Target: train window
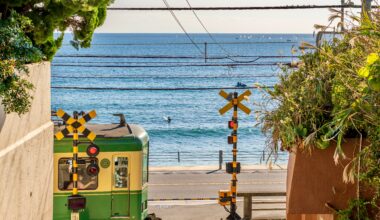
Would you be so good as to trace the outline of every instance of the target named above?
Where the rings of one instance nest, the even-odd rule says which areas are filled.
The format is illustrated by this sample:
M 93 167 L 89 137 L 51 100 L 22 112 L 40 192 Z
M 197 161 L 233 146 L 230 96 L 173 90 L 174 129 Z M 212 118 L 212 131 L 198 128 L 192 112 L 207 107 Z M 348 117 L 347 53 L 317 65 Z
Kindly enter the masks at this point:
M 117 188 L 127 188 L 128 186 L 128 158 L 126 157 L 116 157 L 114 161 L 115 166 L 114 177 L 115 175 L 114 182 L 114 187 Z
M 95 158 L 78 158 L 78 189 L 81 190 L 94 190 L 98 188 L 98 176 L 94 176 L 88 175 L 86 170 L 88 165 L 95 162 L 97 163 L 97 159 Z M 73 188 L 72 175 L 72 158 L 60 158 L 58 164 L 58 186 L 59 190 L 70 190 Z

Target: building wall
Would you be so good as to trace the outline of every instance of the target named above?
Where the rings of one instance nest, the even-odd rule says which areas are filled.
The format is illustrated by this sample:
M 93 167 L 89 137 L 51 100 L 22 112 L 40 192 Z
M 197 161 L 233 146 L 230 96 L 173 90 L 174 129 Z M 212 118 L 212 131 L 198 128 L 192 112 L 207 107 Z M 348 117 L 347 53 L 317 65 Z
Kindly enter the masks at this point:
M 53 124 L 50 118 L 51 113 L 50 100 L 50 62 L 43 62 L 41 63 L 29 65 L 29 75 L 27 78 L 34 84 L 33 99 L 31 108 L 29 112 L 20 116 L 14 113 L 5 114 L 0 105 L 0 219 L 24 220 L 29 219 L 35 220 L 52 219 L 53 195 Z

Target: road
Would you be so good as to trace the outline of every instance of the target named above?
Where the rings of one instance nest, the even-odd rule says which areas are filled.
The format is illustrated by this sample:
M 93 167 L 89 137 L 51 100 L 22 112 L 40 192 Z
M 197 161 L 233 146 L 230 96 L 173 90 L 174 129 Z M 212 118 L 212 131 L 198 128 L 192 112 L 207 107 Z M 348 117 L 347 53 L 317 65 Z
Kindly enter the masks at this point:
M 212 170 L 192 170 L 188 171 L 182 170 L 172 171 L 158 171 L 150 172 L 149 178 L 149 211 L 155 213 L 164 220 L 183 220 L 200 219 L 205 220 L 220 219 L 227 216 L 227 214 L 222 207 L 218 205 L 216 200 L 212 200 L 218 197 L 218 191 L 222 189 L 226 190 L 229 189 L 231 175 L 225 173 L 225 171 L 219 171 L 208 173 Z M 269 192 L 285 192 L 286 170 L 277 170 L 258 169 L 256 170 L 248 170 L 244 171 L 238 175 L 238 191 Z M 253 209 L 281 208 L 285 207 L 285 197 L 254 198 L 254 201 L 279 201 L 279 204 L 254 204 Z M 285 210 L 275 211 L 262 211 L 254 211 L 254 219 L 283 219 L 285 215 Z M 242 215 L 242 198 L 238 198 L 238 212 Z M 184 199 L 199 199 L 189 201 Z
M 223 171 L 214 172 L 214 173 L 207 174 L 208 171 L 166 171 L 162 172 L 151 172 L 149 178 L 149 199 L 166 199 L 189 198 L 217 198 L 219 189 L 229 189 L 231 177 L 231 175 L 227 174 Z M 256 191 L 263 192 L 261 191 L 269 192 L 278 191 L 285 192 L 285 184 L 286 172 L 282 170 L 275 170 L 271 171 L 265 170 L 254 170 L 243 172 L 238 175 L 238 191 Z

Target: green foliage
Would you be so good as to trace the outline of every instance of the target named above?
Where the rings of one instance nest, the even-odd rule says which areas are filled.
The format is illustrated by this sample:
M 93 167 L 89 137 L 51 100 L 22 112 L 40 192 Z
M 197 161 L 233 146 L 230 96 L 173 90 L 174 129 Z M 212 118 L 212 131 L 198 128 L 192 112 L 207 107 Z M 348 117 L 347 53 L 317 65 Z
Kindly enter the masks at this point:
M 371 220 L 371 219 L 367 210 L 368 207 L 372 205 L 368 202 L 362 199 L 356 199 L 349 202 L 349 207 L 345 210 L 338 211 L 339 220 L 349 220 L 354 219 L 367 220 Z
M 30 18 L 33 24 L 32 31 L 27 33 L 33 44 L 35 46 L 41 50 L 48 60 L 52 59 L 54 55 L 61 45 L 63 39 L 64 31 L 68 29 L 73 30 L 73 39 L 72 44 L 78 48 L 81 47 L 89 47 L 91 42 L 93 33 L 95 29 L 104 23 L 107 7 L 114 0 L 74 0 L 70 1 L 58 0 L 0 0 L 0 12 L 2 15 L 2 19 L 9 17 L 11 11 L 15 11 L 19 14 Z M 61 35 L 56 40 L 54 37 L 54 31 L 60 31 Z
M 113 0 L 72 0 L 68 1 L 64 0 L 0 0 L 0 97 L 7 113 L 14 112 L 22 114 L 28 111 L 32 98 L 29 92 L 34 86 L 20 76 L 20 72 L 28 73 L 24 64 L 38 62 L 42 60 L 51 60 L 57 51 L 61 46 L 65 31 L 69 29 L 73 32 L 73 39 L 70 43 L 78 49 L 81 48 L 90 47 L 91 40 L 95 29 L 104 23 L 105 20 L 107 7 Z M 54 35 L 55 30 L 62 33 L 56 39 Z M 14 73 L 19 71 L 19 75 Z
M 5 20 L 0 20 L 0 97 L 6 113 L 15 112 L 19 114 L 25 113 L 30 108 L 31 98 L 29 92 L 34 86 L 26 80 L 22 78 L 21 73 L 27 73 L 27 70 L 24 64 L 38 62 L 42 60 L 43 56 L 40 50 L 33 46 L 31 41 L 27 38 L 25 33 L 29 30 L 31 30 L 31 20 L 23 16 L 21 16 L 16 13 L 12 12 L 10 17 Z M 16 75 L 15 70 L 20 73 Z
M 352 160 L 350 169 L 345 169 L 344 177 L 346 181 L 352 180 L 360 159 L 360 175 L 356 176 L 362 182 L 374 190 L 374 195 L 371 199 L 371 204 L 380 204 L 380 107 L 380 13 L 372 13 L 371 20 L 367 18 L 361 19 L 353 18 L 362 23 L 343 34 L 342 39 L 335 39 L 329 42 L 325 42 L 320 48 L 316 48 L 300 57 L 300 63 L 297 69 L 283 68 L 283 72 L 280 76 L 279 83 L 275 85 L 274 89 L 266 89 L 266 99 L 259 113 L 263 131 L 269 138 L 270 148 L 276 151 L 280 149 L 292 150 L 294 148 L 310 151 L 314 147 L 322 149 L 328 148 L 331 142 L 336 142 L 337 146 L 334 159 L 337 164 L 345 155 L 341 145 L 346 136 L 368 138 L 370 145 L 362 149 L 358 156 Z M 351 204 L 351 209 L 357 208 L 361 203 L 357 201 Z M 360 213 L 351 211 L 341 213 L 351 213 L 363 215 L 364 211 Z M 377 213 L 380 207 L 374 205 Z

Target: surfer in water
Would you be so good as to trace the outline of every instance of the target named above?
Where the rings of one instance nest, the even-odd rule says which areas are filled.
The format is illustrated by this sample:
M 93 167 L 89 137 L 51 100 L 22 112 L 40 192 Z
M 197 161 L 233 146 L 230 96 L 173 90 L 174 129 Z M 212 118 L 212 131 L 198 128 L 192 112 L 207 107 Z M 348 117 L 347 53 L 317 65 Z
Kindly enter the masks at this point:
M 170 124 L 172 119 L 171 120 L 170 116 L 166 116 L 168 117 L 164 117 L 165 121 L 167 121 L 168 124 Z

